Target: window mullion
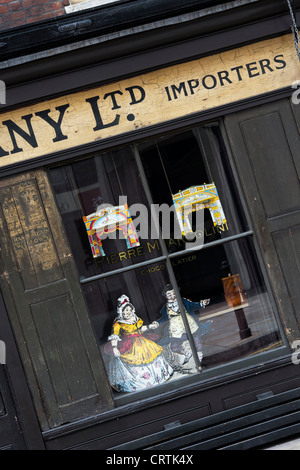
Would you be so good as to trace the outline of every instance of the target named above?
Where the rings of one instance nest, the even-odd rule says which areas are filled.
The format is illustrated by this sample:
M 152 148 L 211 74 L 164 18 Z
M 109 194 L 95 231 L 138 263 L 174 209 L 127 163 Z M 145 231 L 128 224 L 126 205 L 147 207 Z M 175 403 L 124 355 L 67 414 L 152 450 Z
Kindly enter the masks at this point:
M 198 357 L 197 350 L 195 345 L 193 336 L 185 313 L 185 308 L 181 296 L 175 275 L 166 245 L 162 236 L 161 237 L 161 232 L 158 218 L 154 211 L 151 211 L 151 223 L 154 223 L 159 234 L 159 241 L 161 248 L 163 254 L 165 258 L 167 270 L 171 284 L 174 289 L 178 302 L 184 325 L 185 329 L 191 348 L 196 367 L 198 371 L 201 371 L 201 365 Z M 136 162 L 144 189 L 149 206 L 151 208 L 153 204 L 152 196 L 145 173 L 138 149 L 135 143 L 132 147 Z
M 222 239 L 221 239 L 201 245 L 201 247 L 189 248 L 184 249 L 186 250 L 181 250 L 177 252 L 168 254 L 169 259 L 170 258 L 175 258 L 184 254 L 187 255 L 191 253 L 194 253 L 201 250 L 210 248 L 219 245 L 223 245 L 223 244 L 253 235 L 253 231 L 252 230 L 244 232 Z
M 85 284 L 94 281 L 109 277 L 114 275 L 121 274 L 122 274 L 129 271 L 138 269 L 138 268 L 153 264 L 161 261 L 165 261 L 166 260 L 166 256 L 161 256 L 153 259 L 138 263 L 125 267 L 124 267 L 96 275 L 85 278 L 81 277 L 80 280 L 81 284 Z

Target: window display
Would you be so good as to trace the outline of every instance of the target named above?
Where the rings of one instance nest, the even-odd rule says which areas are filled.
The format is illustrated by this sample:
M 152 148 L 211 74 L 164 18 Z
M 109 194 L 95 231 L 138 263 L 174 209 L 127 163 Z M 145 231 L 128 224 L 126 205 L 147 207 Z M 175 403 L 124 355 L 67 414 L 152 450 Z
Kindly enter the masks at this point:
M 214 367 L 236 361 L 282 345 L 272 301 L 267 291 L 253 242 L 253 235 L 247 221 L 218 123 L 209 123 L 197 128 L 145 141 L 138 144 L 94 155 L 85 159 L 50 169 L 50 177 L 75 261 L 97 340 L 106 368 L 109 381 L 116 398 L 122 394 L 132 395 L 156 387 L 167 386 L 177 380 L 183 383 L 187 376 L 197 376 Z
M 164 289 L 162 293 L 166 298 L 166 302 L 161 311 L 160 323 L 166 323 L 164 326 L 164 341 L 163 339 L 164 348 L 168 350 L 170 362 L 177 366 L 187 363 L 192 356 L 192 353 L 185 329 L 183 319 L 173 286 L 169 284 Z M 210 299 L 202 300 L 198 302 L 194 302 L 182 297 L 184 308 L 184 314 L 187 320 L 195 344 L 198 357 L 200 364 L 203 358 L 202 343 L 201 338 L 210 328 L 208 321 L 204 325 L 199 322 L 196 315 L 200 313 L 200 309 L 204 309 L 209 303 Z
M 83 217 L 83 220 L 85 224 L 92 252 L 94 258 L 100 257 L 105 255 L 101 240 L 104 235 L 110 234 L 118 230 L 122 231 L 123 235 L 126 240 L 127 249 L 141 245 L 140 244 L 128 208 L 128 204 L 123 204 L 125 205 L 101 208 L 94 213 Z
M 178 220 L 182 234 L 185 236 L 193 231 L 189 219 L 189 214 L 195 211 L 207 209 L 209 210 L 214 226 L 222 226 L 226 224 L 226 221 L 222 206 L 214 183 L 209 184 L 205 184 L 201 186 L 195 186 L 179 192 L 173 196 L 173 200 Z
M 151 332 L 159 327 L 157 322 L 153 322 L 145 326 L 143 320 L 136 315 L 134 307 L 126 295 L 122 295 L 118 300 L 117 309 L 118 316 L 112 327 L 112 335 L 108 337 L 109 342 L 104 349 L 104 353 L 111 356 L 108 367 L 108 374 L 111 384 L 116 390 L 125 392 L 142 390 L 163 382 L 169 379 L 173 372 L 173 370 L 163 355 L 163 348 L 155 342 L 156 336 Z

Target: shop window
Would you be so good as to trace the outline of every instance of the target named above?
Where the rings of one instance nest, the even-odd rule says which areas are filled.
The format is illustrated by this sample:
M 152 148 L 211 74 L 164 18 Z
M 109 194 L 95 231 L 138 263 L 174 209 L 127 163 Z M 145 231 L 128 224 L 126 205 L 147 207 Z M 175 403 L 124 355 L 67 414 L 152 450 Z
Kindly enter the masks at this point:
M 211 123 L 200 127 L 102 153 L 49 170 L 51 182 L 77 267 L 81 283 L 110 383 L 116 397 L 125 395 L 134 397 L 134 393 L 168 385 L 176 380 L 182 383 L 190 376 L 201 379 L 205 372 L 223 364 L 228 364 L 278 347 L 282 344 L 272 302 L 269 297 L 254 246 L 252 233 L 239 196 L 218 123 Z

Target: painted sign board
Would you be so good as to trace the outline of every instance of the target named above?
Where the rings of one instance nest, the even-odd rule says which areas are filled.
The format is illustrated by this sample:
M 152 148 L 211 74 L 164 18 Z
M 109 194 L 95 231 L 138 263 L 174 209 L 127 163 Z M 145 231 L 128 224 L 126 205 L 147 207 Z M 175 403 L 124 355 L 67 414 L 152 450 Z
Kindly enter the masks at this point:
M 300 78 L 300 66 L 294 46 L 292 35 L 288 34 L 283 36 L 256 43 L 195 60 L 171 66 L 117 82 L 78 92 L 0 114 L 0 167 L 29 160 L 82 145 L 171 120 L 290 86 Z

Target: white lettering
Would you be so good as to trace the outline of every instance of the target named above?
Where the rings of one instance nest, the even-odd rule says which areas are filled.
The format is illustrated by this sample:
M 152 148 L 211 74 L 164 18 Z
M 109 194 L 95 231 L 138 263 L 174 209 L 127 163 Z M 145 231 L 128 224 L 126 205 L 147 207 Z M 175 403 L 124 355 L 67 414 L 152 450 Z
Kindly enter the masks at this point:
M 107 457 L 106 462 L 107 465 L 131 465 L 135 468 L 138 466 L 140 461 L 141 457 L 133 457 L 127 456 L 129 457 L 123 456 L 125 457 L 120 456 L 116 456 L 114 453 L 112 457 Z
M 184 455 L 172 455 L 170 454 L 160 455 L 155 454 L 151 456 L 150 460 L 151 464 L 157 465 L 161 464 L 163 465 L 176 464 L 192 464 L 193 466 L 192 456 L 183 454 Z
M 300 362 L 300 357 L 299 359 L 300 351 L 300 340 L 295 340 L 292 344 L 292 349 L 296 349 L 297 350 L 292 353 L 292 360 L 293 364 L 298 365 Z
M 0 364 L 6 364 L 6 347 L 5 342 L 0 340 Z
M 300 88 L 299 90 L 300 84 L 300 80 L 296 81 L 295 80 L 292 84 L 292 88 L 297 90 L 293 92 L 292 97 L 292 103 L 296 105 L 300 103 L 300 96 L 299 98 L 300 92 Z

